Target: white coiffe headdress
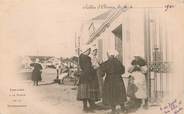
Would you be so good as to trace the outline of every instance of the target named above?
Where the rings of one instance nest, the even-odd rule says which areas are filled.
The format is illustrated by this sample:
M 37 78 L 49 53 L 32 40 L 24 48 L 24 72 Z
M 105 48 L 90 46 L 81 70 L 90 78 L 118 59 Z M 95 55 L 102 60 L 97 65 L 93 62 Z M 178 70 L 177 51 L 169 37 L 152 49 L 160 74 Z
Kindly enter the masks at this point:
M 39 58 L 36 58 L 35 62 L 38 63 L 39 63 Z
M 107 52 L 109 56 L 118 56 L 119 54 L 117 50 L 113 49 L 109 49 Z

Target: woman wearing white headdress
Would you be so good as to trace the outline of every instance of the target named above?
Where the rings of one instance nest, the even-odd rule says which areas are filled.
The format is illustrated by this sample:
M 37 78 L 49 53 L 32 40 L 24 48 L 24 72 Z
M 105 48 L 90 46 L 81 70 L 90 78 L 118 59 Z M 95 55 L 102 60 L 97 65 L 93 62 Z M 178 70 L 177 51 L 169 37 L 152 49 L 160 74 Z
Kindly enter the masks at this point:
M 117 58 L 118 52 L 115 50 L 108 50 L 107 55 L 108 56 L 108 60 L 106 62 L 102 63 L 100 67 L 101 75 L 104 76 L 106 75 L 104 82 L 103 88 L 103 92 L 102 99 L 104 104 L 106 105 L 110 105 L 112 110 L 111 114 L 115 114 L 117 113 L 116 108 L 117 105 L 121 105 L 121 107 L 122 111 L 126 111 L 125 110 L 124 104 L 127 99 L 126 98 L 126 92 L 123 79 L 122 79 L 121 75 L 125 73 L 125 68 L 122 64 Z
M 80 54 L 79 59 L 79 65 L 81 69 L 80 76 L 79 75 L 79 80 L 77 96 L 77 100 L 83 101 L 83 111 L 87 112 L 92 111 L 93 113 L 95 103 L 94 102 L 98 100 L 99 100 L 98 95 L 98 90 L 96 89 L 96 85 L 93 84 L 95 83 L 93 83 L 96 78 L 94 77 L 96 76 L 94 70 L 92 66 L 91 59 L 89 55 L 91 51 L 91 48 L 88 48 L 83 50 L 83 53 Z M 89 107 L 88 108 L 87 103 L 89 103 Z
M 98 50 L 95 46 L 95 48 L 93 48 L 92 52 L 90 57 L 91 57 L 92 66 L 94 69 L 96 73 L 98 79 L 97 80 L 98 83 L 96 84 L 98 84 L 100 88 L 99 87 L 100 97 L 102 94 L 102 81 L 103 81 L 101 77 L 98 77 L 98 73 L 97 72 L 100 66 L 101 62 L 98 58 L 97 56 L 98 52 Z

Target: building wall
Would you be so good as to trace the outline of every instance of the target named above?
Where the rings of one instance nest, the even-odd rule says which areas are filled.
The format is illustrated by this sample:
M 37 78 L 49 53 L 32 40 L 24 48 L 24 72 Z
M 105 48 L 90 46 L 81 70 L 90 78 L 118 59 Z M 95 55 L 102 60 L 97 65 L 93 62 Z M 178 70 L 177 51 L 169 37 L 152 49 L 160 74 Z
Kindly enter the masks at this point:
M 167 29 L 167 33 L 168 51 L 168 58 L 172 63 L 172 73 L 170 77 L 169 75 L 169 85 L 170 97 L 172 98 L 176 98 L 180 99 L 182 96 L 184 99 L 184 87 L 183 89 L 184 83 L 184 75 L 183 77 L 184 72 L 183 68 L 184 64 L 184 54 L 180 51 L 184 49 L 183 47 L 184 45 L 183 39 L 184 35 L 183 29 L 184 31 L 184 22 L 182 21 L 184 18 L 184 14 L 182 13 L 181 13 L 184 9 L 184 8 L 178 7 L 177 7 L 172 10 L 169 11 L 169 13 L 164 13 L 163 16 L 165 17 L 163 21 L 165 22 L 165 28 Z
M 123 50 L 122 55 L 123 64 L 125 65 L 126 73 L 122 76 L 124 77 L 128 77 L 128 69 L 131 65 L 130 66 L 131 62 L 135 55 L 144 57 L 144 16 L 143 10 L 131 10 L 127 12 L 124 12 L 117 18 L 111 23 L 109 27 L 105 29 L 105 31 L 99 35 L 97 39 L 90 44 L 91 45 L 95 43 L 98 45 L 99 40 L 102 44 L 102 49 L 99 49 L 99 50 L 101 57 L 98 57 L 103 60 L 101 61 L 106 61 L 107 59 L 107 51 L 110 49 L 115 49 L 115 37 L 113 33 L 111 32 L 115 29 L 120 25 L 122 25 L 122 52 Z M 127 87 L 127 78 L 124 78 L 125 84 Z M 138 15 L 135 15 L 136 14 Z
M 181 74 L 181 67 L 178 68 L 178 64 L 183 60 L 181 55 L 178 57 L 176 56 L 179 51 L 177 50 L 178 48 L 174 48 L 174 45 L 178 45 L 182 46 L 182 44 L 178 38 L 182 38 L 182 32 L 177 30 L 182 30 L 180 26 L 175 24 L 174 20 L 176 19 L 170 18 L 175 16 L 175 14 L 171 15 L 165 13 L 160 10 L 150 10 L 150 19 L 148 23 L 150 24 L 149 28 L 146 32 L 150 31 L 150 50 L 149 48 L 150 54 L 150 60 L 153 61 L 153 53 L 155 46 L 162 50 L 162 62 L 166 62 L 175 63 L 170 66 L 176 66 L 176 69 L 175 67 L 173 73 L 156 73 L 152 72 L 150 73 L 152 81 L 151 82 L 151 86 L 152 96 L 150 97 L 155 97 L 155 91 L 160 92 L 158 91 L 163 91 L 164 93 L 164 97 L 166 96 L 173 97 L 177 95 L 178 95 L 178 93 L 183 91 L 183 89 L 176 89 L 178 88 L 177 84 L 184 85 L 183 82 L 184 79 Z M 131 62 L 134 56 L 140 56 L 145 57 L 145 22 L 145 10 L 141 9 L 131 9 L 126 12 L 122 12 L 122 14 L 112 22 L 108 28 L 96 38 L 97 39 L 91 43 L 97 43 L 99 49 L 100 57 L 98 57 L 104 61 L 107 60 L 107 50 L 115 48 L 115 42 L 114 38 L 115 38 L 114 34 L 111 32 L 115 29 L 120 25 L 122 25 L 122 38 L 123 56 L 122 54 L 123 64 L 124 64 L 126 69 L 126 73 L 122 76 L 128 76 L 128 72 L 127 72 Z M 174 34 L 174 33 L 178 33 L 179 34 Z M 175 37 L 177 37 L 176 39 L 175 41 Z M 157 75 L 156 77 L 154 76 Z M 179 79 L 180 81 L 177 80 Z
M 143 10 L 137 10 L 131 9 L 125 14 L 124 19 L 122 16 L 122 20 L 124 20 L 122 26 L 123 24 L 123 30 L 122 28 L 123 34 L 123 59 L 127 69 L 129 68 L 132 60 L 133 60 L 134 56 L 140 56 L 144 57 L 144 25 L 144 21 Z
M 130 64 L 134 56 L 136 55 L 144 57 L 144 18 L 143 14 L 144 14 L 142 10 L 136 11 L 138 10 L 131 10 L 127 12 L 123 12 L 118 18 L 113 21 L 110 25 L 96 40 L 102 39 L 103 41 L 103 52 L 102 57 L 104 61 L 107 59 L 107 50 L 110 49 L 115 49 L 115 37 L 113 33 L 111 32 L 115 29 L 120 25 L 122 25 L 122 47 L 123 47 L 122 51 L 123 56 L 122 54 L 123 63 L 127 70 L 130 66 Z M 136 13 L 137 15 L 134 14 Z M 138 25 L 140 26 L 137 26 Z

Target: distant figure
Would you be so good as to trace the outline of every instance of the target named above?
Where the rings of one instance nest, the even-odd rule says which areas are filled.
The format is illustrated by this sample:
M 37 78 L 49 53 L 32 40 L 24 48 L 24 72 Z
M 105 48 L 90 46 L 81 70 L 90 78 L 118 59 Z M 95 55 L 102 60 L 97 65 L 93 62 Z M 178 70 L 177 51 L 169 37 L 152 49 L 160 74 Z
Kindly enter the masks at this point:
M 36 63 L 34 63 L 30 65 L 34 67 L 32 74 L 33 87 L 34 86 L 38 86 L 38 82 L 42 80 L 41 76 L 42 70 L 43 69 L 40 63 L 39 64 L 39 59 L 37 58 L 35 62 Z
M 59 77 L 61 81 L 61 82 L 59 83 L 64 84 L 64 79 L 68 77 L 69 77 L 69 71 L 70 71 L 68 66 L 64 66 L 66 67 L 62 69 L 61 75 L 59 75 Z
M 61 69 L 60 63 L 59 65 L 58 63 L 56 66 L 57 77 L 56 78 L 58 81 L 60 73 Z
M 108 60 L 106 62 L 102 63 L 100 67 L 101 75 L 104 76 L 106 75 L 104 82 L 103 89 L 103 93 L 102 98 L 103 104 L 111 106 L 111 110 L 112 110 L 111 114 L 117 114 L 116 107 L 118 105 L 122 106 L 121 107 L 122 112 L 124 112 L 126 111 L 125 106 L 125 104 L 124 104 L 127 99 L 126 98 L 126 92 L 124 82 L 121 76 L 125 72 L 125 68 L 122 64 L 117 58 L 118 52 L 115 50 L 109 50 L 107 54 L 108 54 Z

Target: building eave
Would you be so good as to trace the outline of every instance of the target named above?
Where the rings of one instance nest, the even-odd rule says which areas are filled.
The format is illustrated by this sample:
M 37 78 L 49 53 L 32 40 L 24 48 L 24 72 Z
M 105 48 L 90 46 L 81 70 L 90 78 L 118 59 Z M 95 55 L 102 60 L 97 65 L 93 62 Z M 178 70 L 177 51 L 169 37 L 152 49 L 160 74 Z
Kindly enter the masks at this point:
M 103 24 L 93 33 L 91 35 L 89 39 L 86 44 L 88 45 L 94 41 L 96 38 L 97 40 L 97 38 L 101 33 L 105 31 L 105 29 L 109 27 L 112 22 L 118 17 L 119 17 L 122 12 L 127 10 L 124 9 L 126 8 L 121 8 L 117 10 L 116 10 L 114 14 L 113 12 L 113 16 L 112 14 L 109 18 L 105 19 L 107 20 L 103 22 L 105 23 L 101 23 Z

